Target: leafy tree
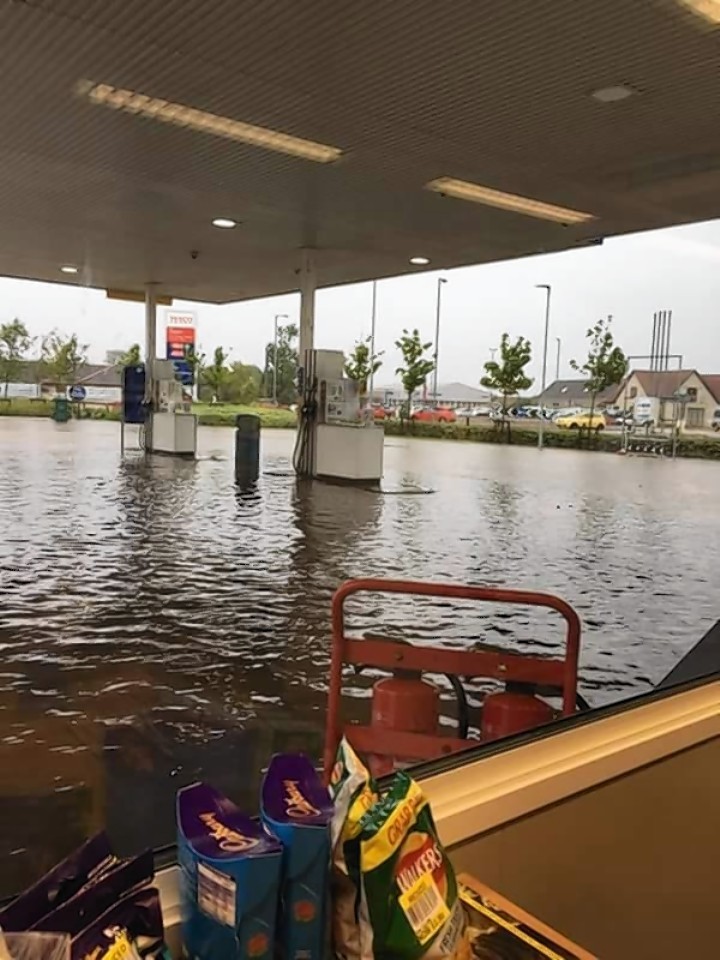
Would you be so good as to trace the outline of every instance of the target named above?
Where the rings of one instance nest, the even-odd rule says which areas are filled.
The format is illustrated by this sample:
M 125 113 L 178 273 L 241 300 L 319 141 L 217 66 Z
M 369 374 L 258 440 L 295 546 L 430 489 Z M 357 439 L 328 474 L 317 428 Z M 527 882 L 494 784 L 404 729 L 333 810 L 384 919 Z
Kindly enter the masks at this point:
M 193 345 L 188 345 L 186 351 L 184 358 L 188 365 L 192 373 L 194 383 L 199 385 L 203 377 L 205 366 L 206 356 Z
M 254 404 L 259 398 L 263 375 L 261 370 L 257 366 L 244 364 L 236 362 L 230 367 L 227 383 L 225 387 L 225 394 L 229 402 L 246 405 Z
M 354 348 L 344 366 L 344 370 L 347 377 L 358 382 L 360 393 L 366 394 L 368 381 L 378 370 L 382 366 L 382 362 L 379 358 L 383 355 L 384 351 L 376 354 L 371 352 L 372 336 L 356 342 Z
M 480 381 L 481 385 L 500 394 L 502 398 L 502 416 L 505 423 L 509 397 L 517 395 L 520 391 L 529 389 L 534 381 L 525 374 L 525 368 L 530 361 L 532 352 L 530 341 L 522 337 L 518 337 L 514 343 L 511 342 L 508 333 L 503 333 L 500 344 L 500 362 L 493 360 L 486 362 L 484 366 L 485 374 Z M 509 422 L 507 422 L 507 437 L 509 442 L 511 435 Z
M 7 399 L 9 383 L 16 379 L 22 367 L 22 361 L 25 355 L 32 345 L 33 340 L 24 324 L 16 317 L 13 321 L 0 325 L 0 377 L 4 385 L 4 395 Z
M 422 342 L 417 328 L 410 333 L 407 329 L 403 329 L 403 334 L 394 344 L 403 357 L 403 365 L 396 369 L 396 373 L 399 377 L 407 396 L 407 417 L 411 416 L 413 395 L 420 387 L 424 386 L 435 365 L 433 360 L 424 355 L 432 348 L 432 342 Z
M 298 335 L 298 328 L 294 323 L 278 327 L 277 346 L 277 357 L 274 342 L 268 343 L 265 350 L 264 391 L 267 396 L 273 396 L 273 386 L 276 377 L 277 399 L 280 404 L 289 404 L 295 401 L 297 393 L 295 382 L 296 373 L 299 364 L 297 343 Z
M 41 361 L 44 375 L 57 386 L 66 386 L 76 382 L 78 369 L 87 361 L 86 356 L 88 345 L 79 343 L 77 335 L 73 333 L 66 338 L 59 330 L 54 330 L 43 338 L 41 350 Z
M 571 368 L 584 375 L 587 390 L 590 395 L 590 417 L 594 414 L 597 395 L 604 390 L 621 382 L 627 371 L 628 361 L 622 349 L 615 345 L 614 338 L 611 331 L 612 318 L 611 314 L 605 319 L 601 319 L 592 327 L 587 330 L 586 337 L 589 342 L 588 357 L 582 365 L 575 360 L 570 361 Z
M 131 366 L 136 366 L 141 363 L 141 351 L 139 343 L 134 343 L 129 348 L 119 359 L 116 365 L 120 367 Z
M 209 387 L 211 394 L 221 401 L 225 399 L 224 390 L 230 372 L 227 366 L 228 353 L 220 346 L 215 348 L 212 362 L 204 367 L 202 374 L 203 382 Z

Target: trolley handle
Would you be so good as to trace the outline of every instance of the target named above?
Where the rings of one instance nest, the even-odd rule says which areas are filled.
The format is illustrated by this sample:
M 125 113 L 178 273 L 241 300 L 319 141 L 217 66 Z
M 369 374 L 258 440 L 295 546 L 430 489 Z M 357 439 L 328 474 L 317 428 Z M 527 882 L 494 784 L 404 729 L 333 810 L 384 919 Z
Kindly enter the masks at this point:
M 566 623 L 565 665 L 567 673 L 566 691 L 566 708 L 570 702 L 574 708 L 577 686 L 577 675 L 581 628 L 580 618 L 572 606 L 560 598 L 543 592 L 503 588 L 373 578 L 362 578 L 345 581 L 335 592 L 332 599 L 332 630 L 333 648 L 342 644 L 345 634 L 345 623 L 344 606 L 347 599 L 355 594 L 363 592 L 403 594 L 530 606 L 554 610 L 562 616 Z

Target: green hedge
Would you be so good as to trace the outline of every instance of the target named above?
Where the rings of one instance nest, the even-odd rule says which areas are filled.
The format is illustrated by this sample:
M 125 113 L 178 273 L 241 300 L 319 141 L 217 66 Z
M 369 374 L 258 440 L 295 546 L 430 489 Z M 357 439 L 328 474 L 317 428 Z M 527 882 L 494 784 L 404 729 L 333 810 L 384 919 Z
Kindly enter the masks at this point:
M 295 428 L 297 421 L 296 414 L 287 409 L 281 408 L 255 407 L 232 405 L 217 405 L 197 404 L 193 408 L 201 425 L 234 427 L 236 414 L 245 413 L 259 415 L 263 428 Z M 48 399 L 0 398 L 0 416 L 51 417 L 54 402 Z M 103 405 L 73 404 L 73 416 L 78 419 L 120 421 L 120 411 L 116 406 Z
M 402 424 L 396 420 L 389 420 L 384 423 L 386 436 L 404 436 L 490 443 L 507 443 L 507 431 L 490 425 L 473 425 L 438 423 L 415 423 L 403 430 Z M 577 431 L 568 431 L 553 429 L 544 433 L 544 446 L 551 448 L 580 449 L 604 452 L 618 452 L 622 446 L 622 435 L 618 432 L 602 432 L 588 437 L 584 432 L 581 436 Z M 720 438 L 702 437 L 685 437 L 678 440 L 677 455 L 681 457 L 699 458 L 720 460 Z M 524 429 L 519 426 L 512 426 L 510 444 L 521 446 L 538 446 L 538 429 Z

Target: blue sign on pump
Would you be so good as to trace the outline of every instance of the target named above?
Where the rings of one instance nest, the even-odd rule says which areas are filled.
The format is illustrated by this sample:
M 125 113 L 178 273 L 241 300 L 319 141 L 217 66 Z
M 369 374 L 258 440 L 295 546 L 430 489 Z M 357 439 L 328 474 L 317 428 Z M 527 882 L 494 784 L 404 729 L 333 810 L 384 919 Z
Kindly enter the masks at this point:
M 81 402 L 85 400 L 87 393 L 85 387 L 79 384 L 71 386 L 68 390 L 69 397 L 72 401 Z

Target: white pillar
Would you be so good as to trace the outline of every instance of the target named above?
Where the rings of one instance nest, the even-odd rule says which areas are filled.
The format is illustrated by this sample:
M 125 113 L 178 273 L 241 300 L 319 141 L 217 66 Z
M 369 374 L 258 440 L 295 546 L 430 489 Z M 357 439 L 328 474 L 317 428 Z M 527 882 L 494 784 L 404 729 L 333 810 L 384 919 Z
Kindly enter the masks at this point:
M 300 291 L 301 295 L 299 341 L 299 364 L 304 367 L 306 363 L 306 351 L 314 349 L 315 296 L 316 288 L 316 276 L 313 250 L 303 249 L 300 267 Z
M 157 315 L 156 288 L 154 284 L 150 283 L 146 285 L 145 302 L 145 397 L 146 403 L 151 403 L 154 395 L 154 382 L 153 371 L 154 361 L 157 355 Z M 145 449 L 150 452 L 153 448 L 152 421 L 152 409 L 150 406 L 145 425 Z

